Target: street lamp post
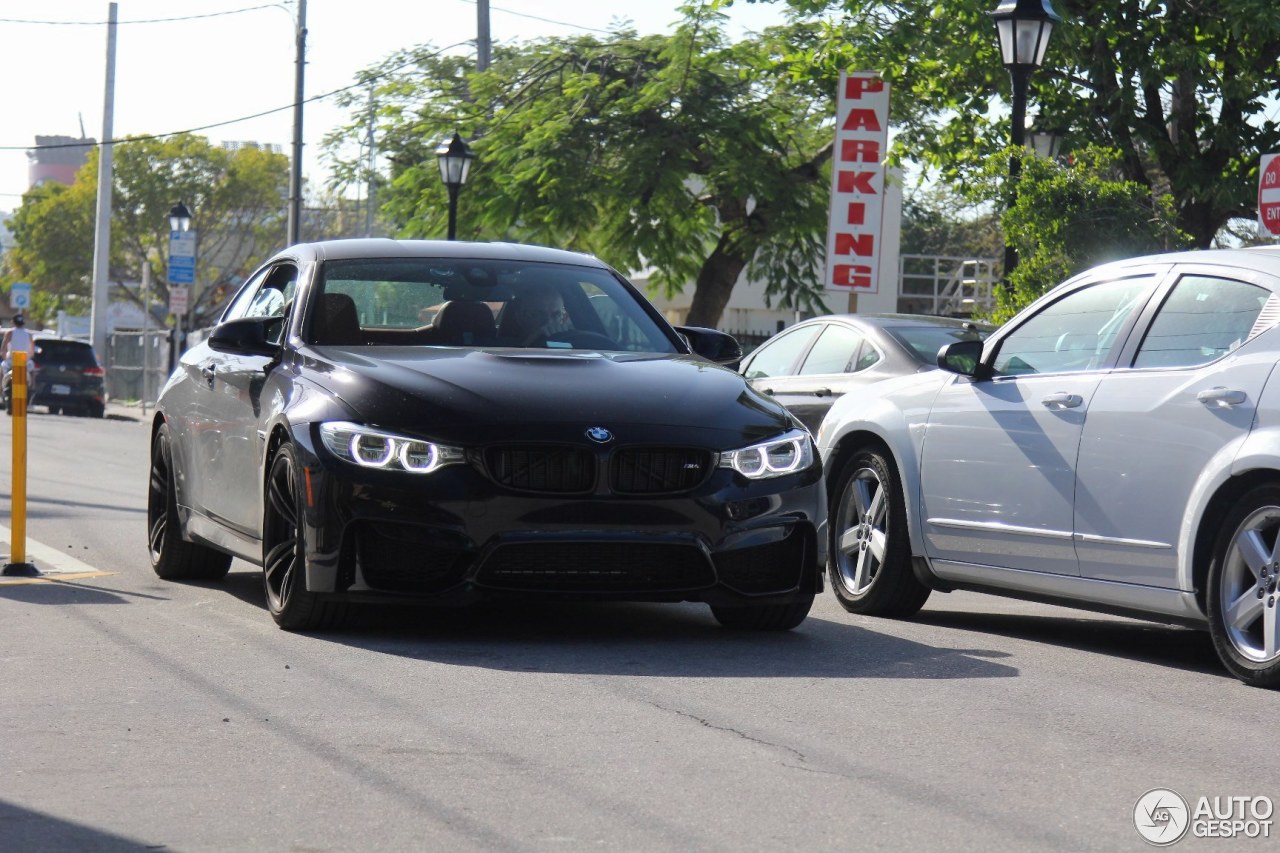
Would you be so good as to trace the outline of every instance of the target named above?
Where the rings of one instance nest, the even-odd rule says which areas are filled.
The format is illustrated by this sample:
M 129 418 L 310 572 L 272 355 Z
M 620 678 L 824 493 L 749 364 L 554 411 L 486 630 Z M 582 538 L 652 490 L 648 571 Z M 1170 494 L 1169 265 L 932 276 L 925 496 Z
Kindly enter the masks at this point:
M 174 357 L 181 348 L 183 339 L 183 315 L 185 311 L 185 304 L 175 304 L 173 287 L 177 286 L 188 287 L 194 283 L 196 257 L 194 235 L 191 231 L 192 215 L 184 202 L 180 201 L 167 213 L 170 230 L 169 253 L 167 266 L 170 291 L 170 312 L 175 315 L 175 344 L 171 352 L 170 370 L 173 366 Z
M 997 27 L 1004 64 L 1011 74 L 1013 94 L 1011 140 L 1016 150 L 1025 146 L 1025 124 L 1028 87 L 1031 72 L 1042 64 L 1053 26 L 1062 20 L 1052 7 L 1051 0 L 1003 0 L 991 15 Z M 1020 172 L 1020 152 L 1010 157 L 1009 173 L 1010 185 L 1008 194 L 1010 208 L 1016 200 L 1017 182 Z M 1004 266 L 1004 276 L 1007 287 L 1010 274 L 1017 265 L 1016 249 L 1006 240 Z
M 436 152 L 442 180 L 448 190 L 449 198 L 447 240 L 456 240 L 457 197 L 460 189 L 466 182 L 471 162 L 475 155 L 456 131 L 451 140 L 440 145 Z

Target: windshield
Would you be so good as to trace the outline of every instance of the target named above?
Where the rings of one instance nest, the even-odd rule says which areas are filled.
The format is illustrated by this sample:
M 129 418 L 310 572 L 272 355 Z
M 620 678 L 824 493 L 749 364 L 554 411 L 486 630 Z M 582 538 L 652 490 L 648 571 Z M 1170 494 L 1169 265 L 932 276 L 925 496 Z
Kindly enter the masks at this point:
M 92 367 L 98 365 L 91 346 L 86 343 L 70 340 L 48 340 L 36 339 L 34 349 L 34 361 L 44 365 L 59 365 Z
M 674 341 L 636 295 L 605 269 L 558 264 L 460 259 L 380 259 L 331 260 L 323 266 L 307 338 L 309 342 L 324 345 L 499 347 L 676 353 Z
M 964 327 L 926 326 L 885 328 L 886 332 L 901 343 L 922 363 L 931 365 L 936 364 L 938 351 L 944 346 L 957 341 L 970 340 L 983 341 L 990 335 L 992 330 L 971 324 Z

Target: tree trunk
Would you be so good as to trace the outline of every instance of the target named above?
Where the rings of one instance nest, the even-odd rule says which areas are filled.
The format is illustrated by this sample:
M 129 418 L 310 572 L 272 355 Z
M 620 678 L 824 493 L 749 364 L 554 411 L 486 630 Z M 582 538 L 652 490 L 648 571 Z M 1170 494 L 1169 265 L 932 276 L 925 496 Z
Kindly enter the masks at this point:
M 719 322 L 736 283 L 748 260 L 742 253 L 739 242 L 722 233 L 717 244 L 701 268 L 696 281 L 690 310 L 686 320 L 686 325 L 715 328 Z
M 1178 214 L 1178 226 L 1192 236 L 1195 248 L 1206 249 L 1210 247 L 1219 228 L 1219 224 L 1214 212 L 1212 204 L 1208 201 L 1188 203 Z

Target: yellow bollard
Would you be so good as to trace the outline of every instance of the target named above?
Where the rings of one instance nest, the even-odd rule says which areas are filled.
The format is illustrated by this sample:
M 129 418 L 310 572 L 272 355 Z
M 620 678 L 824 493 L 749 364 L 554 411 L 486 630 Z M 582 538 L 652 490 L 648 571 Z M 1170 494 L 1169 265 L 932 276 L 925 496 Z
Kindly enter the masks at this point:
M 20 349 L 12 353 L 12 373 L 10 390 L 12 409 L 12 517 L 11 522 L 12 536 L 10 560 L 5 566 L 2 573 L 6 576 L 36 576 L 41 573 L 32 565 L 27 563 L 25 549 L 27 502 L 26 488 L 27 482 L 27 403 L 28 397 L 27 368 L 28 352 Z

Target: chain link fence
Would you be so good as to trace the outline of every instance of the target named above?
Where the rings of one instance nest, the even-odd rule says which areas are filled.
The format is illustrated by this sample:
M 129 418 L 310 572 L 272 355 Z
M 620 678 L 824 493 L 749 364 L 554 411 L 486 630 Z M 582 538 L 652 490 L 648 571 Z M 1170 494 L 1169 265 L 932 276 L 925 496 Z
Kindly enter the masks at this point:
M 107 337 L 106 370 L 106 393 L 109 400 L 117 403 L 150 405 L 154 403 L 170 371 L 172 343 L 170 330 L 156 329 L 145 332 L 128 330 L 114 332 Z

